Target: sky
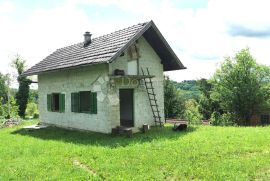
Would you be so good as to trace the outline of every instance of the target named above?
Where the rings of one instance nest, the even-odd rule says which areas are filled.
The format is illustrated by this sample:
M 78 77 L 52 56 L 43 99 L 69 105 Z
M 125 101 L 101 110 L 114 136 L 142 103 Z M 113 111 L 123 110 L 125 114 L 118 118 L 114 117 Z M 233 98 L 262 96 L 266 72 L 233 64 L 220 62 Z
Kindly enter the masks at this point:
M 18 54 L 27 61 L 28 68 L 39 62 L 58 48 L 66 46 L 83 41 L 83 35 L 85 31 L 89 31 L 93 34 L 92 37 L 96 37 L 136 24 L 153 20 L 165 38 L 187 69 L 168 72 L 166 73 L 172 80 L 179 81 L 204 78 L 210 78 L 226 56 L 232 56 L 241 49 L 249 47 L 252 54 L 260 64 L 270 65 L 270 1 L 266 0 L 147 0 L 45 0 L 15 0 L 11 1 L 5 0 L 0 0 L 0 72 L 5 73 L 11 73 L 10 63 L 14 55 Z

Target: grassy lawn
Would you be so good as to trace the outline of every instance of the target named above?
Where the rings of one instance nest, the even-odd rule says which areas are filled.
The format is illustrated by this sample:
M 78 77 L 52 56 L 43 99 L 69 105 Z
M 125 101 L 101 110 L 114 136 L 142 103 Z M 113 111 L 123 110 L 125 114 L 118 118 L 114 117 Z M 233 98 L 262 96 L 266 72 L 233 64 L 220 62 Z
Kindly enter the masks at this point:
M 41 130 L 37 130 L 29 132 L 24 130 L 20 127 L 0 129 L 0 180 L 82 180 L 94 178 L 98 179 L 117 180 L 186 180 L 194 179 L 197 180 L 270 180 L 270 127 L 249 127 L 245 128 L 231 127 L 219 127 L 203 126 L 195 128 L 190 128 L 185 132 L 173 132 L 169 126 L 162 129 L 156 128 L 145 134 L 139 133 L 132 138 L 120 137 L 112 137 L 109 135 L 94 133 L 87 133 L 54 128 L 49 128 Z

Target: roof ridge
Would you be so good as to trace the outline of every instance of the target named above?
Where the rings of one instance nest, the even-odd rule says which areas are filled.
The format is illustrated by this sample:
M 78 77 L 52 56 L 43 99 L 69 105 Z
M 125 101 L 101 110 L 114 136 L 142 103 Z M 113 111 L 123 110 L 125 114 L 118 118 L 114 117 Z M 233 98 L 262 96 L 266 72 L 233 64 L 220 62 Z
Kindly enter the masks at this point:
M 143 22 L 145 23 L 140 23 L 132 25 L 128 27 L 117 30 L 110 33 L 108 33 L 104 35 L 103 35 L 93 38 L 93 40 L 96 39 L 98 39 L 112 34 L 125 30 L 138 25 L 142 25 L 143 26 L 147 24 L 149 22 Z
M 93 41 L 97 39 L 106 38 L 104 37 L 108 36 L 112 34 L 114 34 L 121 31 L 128 29 L 135 26 L 140 25 L 144 26 L 151 21 L 148 21 L 143 23 L 138 23 L 125 28 L 120 29 L 112 32 L 110 33 L 105 34 L 94 38 L 92 39 Z M 64 49 L 69 47 L 74 46 L 81 44 L 83 44 L 83 42 L 78 42 L 80 43 L 76 43 L 63 47 L 55 49 L 58 50 Z

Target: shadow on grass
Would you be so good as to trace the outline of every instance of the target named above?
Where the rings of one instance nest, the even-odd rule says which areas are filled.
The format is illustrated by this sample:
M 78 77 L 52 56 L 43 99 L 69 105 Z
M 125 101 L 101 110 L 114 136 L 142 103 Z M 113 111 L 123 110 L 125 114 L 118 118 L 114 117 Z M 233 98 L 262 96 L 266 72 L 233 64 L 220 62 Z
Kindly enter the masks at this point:
M 172 126 L 166 126 L 162 128 L 158 127 L 151 128 L 151 130 L 146 133 L 138 133 L 134 134 L 132 138 L 128 138 L 124 136 L 113 136 L 109 134 L 105 134 L 92 132 L 85 132 L 73 130 L 61 129 L 63 128 L 50 127 L 38 130 L 34 130 L 30 131 L 22 128 L 12 132 L 12 134 L 33 137 L 44 140 L 52 140 L 59 141 L 76 144 L 103 146 L 114 148 L 122 146 L 123 147 L 131 144 L 135 144 L 149 142 L 166 140 L 170 139 L 171 140 L 175 140 L 180 138 L 190 133 L 191 133 L 197 129 L 196 127 L 190 127 L 185 131 L 172 131 Z

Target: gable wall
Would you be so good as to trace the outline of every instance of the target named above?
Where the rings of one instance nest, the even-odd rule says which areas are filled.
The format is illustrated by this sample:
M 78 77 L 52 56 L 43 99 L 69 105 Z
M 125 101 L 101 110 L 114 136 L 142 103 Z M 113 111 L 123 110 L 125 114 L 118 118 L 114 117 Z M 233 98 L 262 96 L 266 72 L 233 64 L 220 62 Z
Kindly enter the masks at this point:
M 118 103 L 111 106 L 110 115 L 112 127 L 116 127 L 120 124 L 119 119 L 120 121 L 119 106 L 119 89 L 124 88 L 134 88 L 134 111 L 135 127 L 140 127 L 144 124 L 154 125 L 154 121 L 147 93 L 143 82 L 141 82 L 142 87 L 137 85 L 136 81 L 124 80 L 121 79 L 115 83 L 115 88 L 110 89 L 116 100 L 118 100 Z M 146 40 L 142 37 L 138 40 L 139 54 L 140 54 L 139 61 L 139 68 L 143 67 L 144 71 L 148 66 L 150 74 L 156 77 L 152 79 L 160 112 L 161 120 L 164 121 L 164 106 L 163 83 L 163 66 L 159 57 Z M 114 69 L 116 68 L 125 70 L 127 73 L 127 63 L 130 59 L 130 58 L 126 50 L 125 55 L 119 58 L 113 62 L 109 64 L 109 74 L 113 74 Z M 141 75 L 141 69 L 140 72 Z
M 77 68 L 68 70 L 49 73 L 42 74 L 38 76 L 39 88 L 39 102 L 40 118 L 41 122 L 56 125 L 61 127 L 82 129 L 83 130 L 89 130 L 99 132 L 110 133 L 110 126 L 108 120 L 108 105 L 106 99 L 102 99 L 107 92 L 107 83 L 106 78 L 108 80 L 107 74 L 108 70 L 108 64 L 98 64 L 100 65 L 95 65 Z M 71 93 L 80 91 L 92 91 L 97 92 L 98 101 L 97 106 L 98 114 L 78 113 L 71 112 Z M 51 112 L 47 111 L 47 95 L 52 93 L 65 93 L 65 113 Z M 101 79 L 96 80 L 99 76 Z

